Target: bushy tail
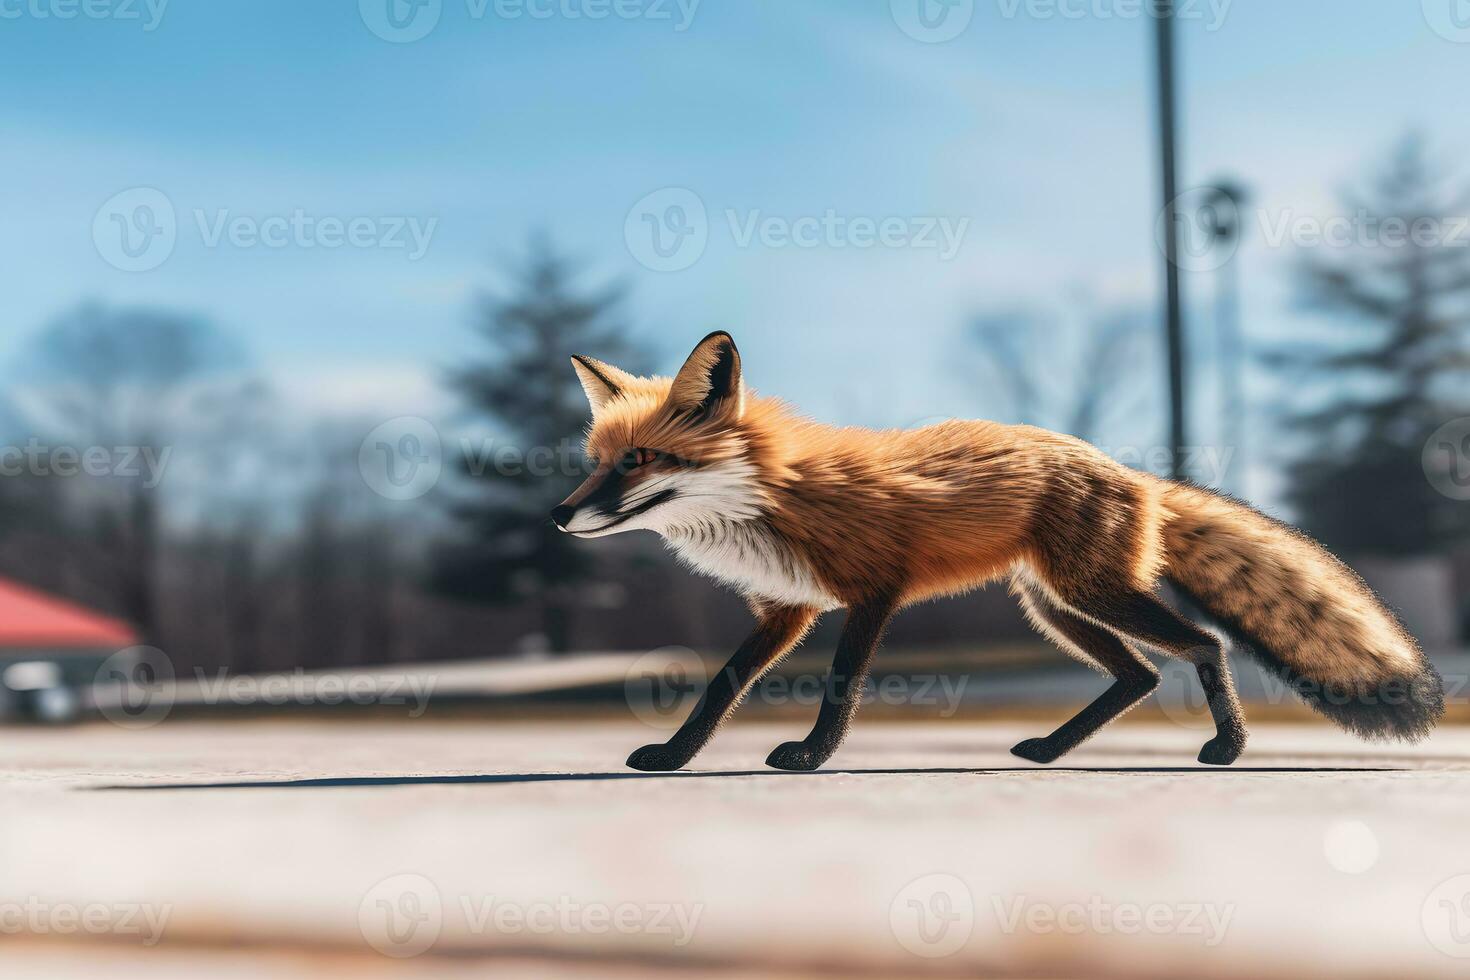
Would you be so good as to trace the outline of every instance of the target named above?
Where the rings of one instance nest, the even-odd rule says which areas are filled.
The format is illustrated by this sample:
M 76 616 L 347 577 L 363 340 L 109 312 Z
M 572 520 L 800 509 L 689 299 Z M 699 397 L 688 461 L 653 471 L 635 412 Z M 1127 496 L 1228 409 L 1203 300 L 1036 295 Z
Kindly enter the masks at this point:
M 1170 484 L 1163 497 L 1173 515 L 1165 530 L 1166 576 L 1219 622 L 1267 668 L 1281 678 L 1316 711 L 1355 734 L 1369 739 L 1418 741 L 1426 736 L 1444 712 L 1442 679 L 1396 617 L 1353 571 L 1306 535 L 1233 500 L 1188 485 Z

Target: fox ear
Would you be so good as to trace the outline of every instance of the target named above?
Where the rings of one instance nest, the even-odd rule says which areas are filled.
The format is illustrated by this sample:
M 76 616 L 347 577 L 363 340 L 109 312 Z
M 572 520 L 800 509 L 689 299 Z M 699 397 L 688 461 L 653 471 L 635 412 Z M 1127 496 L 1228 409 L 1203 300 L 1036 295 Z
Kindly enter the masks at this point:
M 634 376 L 601 361 L 582 355 L 572 355 L 571 361 L 595 416 L 600 411 L 606 402 L 622 393 Z
M 730 410 L 737 419 L 744 413 L 744 393 L 740 356 L 730 335 L 722 330 L 708 335 L 696 346 L 674 379 L 668 398 L 670 404 L 679 410 L 711 414 Z

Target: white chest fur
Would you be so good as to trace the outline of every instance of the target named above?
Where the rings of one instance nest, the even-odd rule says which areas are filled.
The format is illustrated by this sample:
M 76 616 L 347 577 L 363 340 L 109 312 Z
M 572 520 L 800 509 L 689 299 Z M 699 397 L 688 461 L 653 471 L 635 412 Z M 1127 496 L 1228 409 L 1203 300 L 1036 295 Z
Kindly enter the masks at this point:
M 757 521 L 728 522 L 667 535 L 667 541 L 680 558 L 697 570 L 732 586 L 745 595 L 791 605 L 808 605 L 823 610 L 835 608 L 842 604 L 824 591 L 804 562 L 776 539 Z

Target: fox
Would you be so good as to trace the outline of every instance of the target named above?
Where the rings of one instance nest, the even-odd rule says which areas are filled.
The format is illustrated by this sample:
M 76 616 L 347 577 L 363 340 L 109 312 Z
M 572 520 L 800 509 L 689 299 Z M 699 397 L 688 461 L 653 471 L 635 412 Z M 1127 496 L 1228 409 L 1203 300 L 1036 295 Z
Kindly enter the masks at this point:
M 778 770 L 811 771 L 828 762 L 850 730 L 872 662 L 892 617 L 907 607 L 1007 579 L 1031 623 L 1066 654 L 1113 680 L 1102 694 L 1049 735 L 1017 743 L 1010 752 L 1037 765 L 1056 761 L 1153 693 L 1161 677 L 1143 648 L 1192 664 L 1216 731 L 1197 754 L 1200 764 L 1230 766 L 1244 751 L 1248 734 L 1226 655 L 1230 646 L 1244 649 L 1326 719 L 1367 740 L 1423 740 L 1444 713 L 1443 682 L 1410 633 L 1358 575 L 1308 535 L 1226 495 L 1126 467 L 1083 440 L 1036 427 L 957 419 L 909 431 L 822 425 L 745 386 L 740 355 L 730 333 L 717 331 L 700 340 L 673 378 L 636 376 L 589 356 L 575 355 L 571 363 L 591 408 L 584 446 L 592 473 L 549 515 L 559 530 L 587 540 L 634 530 L 654 530 L 682 562 L 742 593 L 757 621 L 754 629 L 705 689 L 685 722 L 667 741 L 639 747 L 626 761 L 636 771 L 674 771 L 688 766 L 761 677 L 797 646 L 824 612 L 846 611 L 814 727 L 805 738 L 776 746 L 765 762 Z M 1167 582 L 1219 629 L 1203 627 L 1164 601 L 1160 587 Z

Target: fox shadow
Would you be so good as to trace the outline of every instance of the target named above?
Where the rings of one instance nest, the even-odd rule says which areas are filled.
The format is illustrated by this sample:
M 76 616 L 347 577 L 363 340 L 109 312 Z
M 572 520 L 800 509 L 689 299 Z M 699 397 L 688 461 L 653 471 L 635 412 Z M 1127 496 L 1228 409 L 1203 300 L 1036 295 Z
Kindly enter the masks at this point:
M 1314 766 L 1215 767 L 1193 766 L 1064 767 L 1042 766 L 956 768 L 900 768 L 824 769 L 801 772 L 770 769 L 748 770 L 683 770 L 667 772 L 618 771 L 614 772 L 557 772 L 324 777 L 301 779 L 89 786 L 91 791 L 173 791 L 251 789 L 337 789 L 479 784 L 492 785 L 639 780 L 714 779 L 746 777 L 819 779 L 823 777 L 865 775 L 1006 775 L 1027 773 L 1154 774 L 1175 774 L 1204 777 L 1239 774 L 1376 773 L 1406 771 L 1399 768 Z

